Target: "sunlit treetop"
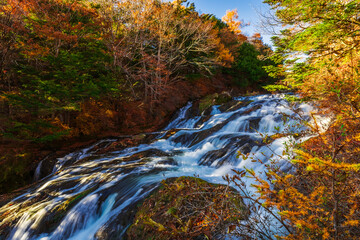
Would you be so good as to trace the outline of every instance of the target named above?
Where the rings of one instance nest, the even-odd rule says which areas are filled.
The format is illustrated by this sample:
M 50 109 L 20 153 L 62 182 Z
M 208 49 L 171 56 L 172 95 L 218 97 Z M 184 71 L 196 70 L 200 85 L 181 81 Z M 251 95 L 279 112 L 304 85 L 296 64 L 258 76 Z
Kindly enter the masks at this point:
M 239 17 L 237 9 L 233 9 L 235 10 L 227 10 L 225 15 L 222 17 L 222 21 L 223 21 L 228 25 L 229 29 L 235 33 L 236 34 L 240 34 L 241 32 L 240 28 L 242 24 L 242 22 L 238 20 Z

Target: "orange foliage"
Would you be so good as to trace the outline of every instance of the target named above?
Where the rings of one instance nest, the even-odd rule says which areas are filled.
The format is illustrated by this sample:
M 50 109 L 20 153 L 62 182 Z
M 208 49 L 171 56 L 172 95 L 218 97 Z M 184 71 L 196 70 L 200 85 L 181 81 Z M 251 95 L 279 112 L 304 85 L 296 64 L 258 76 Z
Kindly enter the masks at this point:
M 228 66 L 228 65 L 233 63 L 235 59 L 235 58 L 239 57 L 238 54 L 238 49 L 240 45 L 248 40 L 248 39 L 245 35 L 241 34 L 235 34 L 228 28 L 224 28 L 219 31 L 220 39 L 219 48 L 224 47 L 226 51 L 228 51 L 231 56 L 225 57 L 223 58 L 225 59 L 223 65 Z M 228 59 L 228 61 L 225 60 Z
M 238 35 L 241 33 L 240 26 L 241 28 L 242 22 L 237 20 L 239 18 L 237 9 L 233 9 L 235 10 L 227 10 L 225 15 L 222 17 L 222 21 L 224 21 L 228 26 L 231 31 Z
M 90 135 L 102 132 L 102 131 L 111 129 L 115 128 L 115 124 L 117 123 L 117 117 L 118 113 L 114 109 L 113 105 L 104 101 L 100 102 L 93 99 L 90 100 L 81 104 L 81 111 L 76 117 L 73 124 L 75 126 L 72 134 L 73 136 L 84 135 Z
M 100 24 L 100 20 L 95 10 L 88 7 L 83 2 L 77 1 L 69 2 L 61 0 L 47 0 L 49 1 L 33 0 L 22 1 L 20 0 L 10 0 L 6 6 L 2 8 L 3 12 L 11 13 L 22 24 L 17 24 L 18 29 L 26 32 L 25 37 L 19 38 L 17 41 L 17 48 L 22 51 L 23 54 L 29 58 L 35 58 L 48 55 L 50 53 L 56 55 L 61 47 L 73 45 L 77 43 L 80 38 L 85 38 L 89 37 L 89 33 L 84 32 L 84 24 L 80 21 L 74 22 L 76 21 L 72 20 L 76 18 L 75 14 L 80 14 L 84 18 L 89 18 L 88 28 L 92 24 L 94 28 Z

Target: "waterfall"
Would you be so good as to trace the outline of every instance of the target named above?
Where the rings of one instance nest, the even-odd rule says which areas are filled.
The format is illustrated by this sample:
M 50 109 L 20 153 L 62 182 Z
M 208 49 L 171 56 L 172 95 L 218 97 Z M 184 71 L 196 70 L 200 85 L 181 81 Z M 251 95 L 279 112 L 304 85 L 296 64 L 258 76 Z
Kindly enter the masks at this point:
M 40 180 L 41 173 L 41 169 L 43 161 L 46 160 L 45 158 L 44 160 L 40 161 L 36 168 L 34 175 L 34 181 L 36 181 Z
M 284 143 L 295 139 L 284 132 L 299 133 L 307 130 L 296 117 L 298 111 L 302 112 L 302 118 L 311 121 L 310 114 L 314 109 L 311 105 L 303 103 L 292 106 L 279 95 L 261 95 L 259 96 L 234 98 L 234 106 L 214 106 L 210 111 L 206 111 L 208 115 L 191 116 L 192 103 L 181 109 L 174 120 L 150 143 L 106 153 L 99 153 L 93 149 L 98 149 L 101 144 L 106 146 L 117 140 L 104 140 L 90 147 L 59 159 L 54 168 L 53 174 L 33 186 L 25 193 L 0 208 L 0 239 L 46 239 L 50 240 L 65 239 L 109 239 L 115 237 L 120 238 L 130 224 L 128 220 L 132 215 L 134 206 L 148 195 L 164 179 L 181 176 L 197 176 L 213 183 L 224 183 L 222 176 L 232 173 L 232 169 L 251 168 L 260 173 L 265 169 L 265 164 L 276 157 L 283 170 L 291 169 L 291 164 L 281 156 L 285 148 Z M 261 160 L 262 164 L 258 162 L 245 161 L 237 157 L 238 151 Z M 264 135 L 275 135 L 280 135 L 269 144 L 263 142 Z M 41 163 L 36 171 L 40 173 Z

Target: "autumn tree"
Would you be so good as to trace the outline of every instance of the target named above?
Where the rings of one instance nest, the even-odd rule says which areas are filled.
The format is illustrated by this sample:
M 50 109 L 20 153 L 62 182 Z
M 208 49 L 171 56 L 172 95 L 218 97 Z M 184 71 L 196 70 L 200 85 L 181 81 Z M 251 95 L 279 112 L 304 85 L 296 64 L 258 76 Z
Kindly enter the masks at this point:
M 275 37 L 275 43 L 278 47 L 278 58 L 288 57 L 287 66 L 279 66 L 286 78 L 287 83 L 298 88 L 301 95 L 318 100 L 318 106 L 325 108 L 324 113 L 329 115 L 330 125 L 326 132 L 318 122 L 315 116 L 312 120 L 313 124 L 307 124 L 312 132 L 317 136 L 300 145 L 294 145 L 296 156 L 290 154 L 288 158 L 295 168 L 294 172 L 282 172 L 276 165 L 268 166 L 265 180 L 261 178 L 252 171 L 240 172 L 233 180 L 238 182 L 238 186 L 242 189 L 241 176 L 247 174 L 255 180 L 254 186 L 258 194 L 253 200 L 254 204 L 268 212 L 272 212 L 285 230 L 277 237 L 281 239 L 357 239 L 359 235 L 360 218 L 359 207 L 359 158 L 360 154 L 359 133 L 360 121 L 359 100 L 359 37 L 357 33 L 359 29 L 359 21 L 358 14 L 360 7 L 359 1 L 293 1 L 265 0 L 274 9 L 279 22 L 286 26 L 280 37 Z M 295 54 L 307 55 L 300 63 L 296 61 Z M 243 228 L 254 232 L 253 225 L 248 225 Z M 277 232 L 272 232 L 269 238 L 275 236 Z M 275 74 L 280 73 L 273 69 Z
M 16 48 L 16 41 L 17 37 L 20 32 L 24 31 L 25 24 L 22 18 L 23 10 L 17 5 L 16 1 L 5 1 L 0 4 L 0 53 L 1 57 L 0 62 L 0 69 L 1 89 L 3 90 L 8 89 L 10 92 L 14 84 L 10 76 L 11 76 L 12 66 L 15 60 L 19 57 L 18 52 Z
M 227 10 L 225 15 L 222 17 L 222 21 L 226 23 L 231 31 L 238 35 L 239 33 L 240 35 L 241 31 L 240 27 L 242 26 L 242 22 L 238 20 L 239 17 L 237 9 L 233 9 L 235 10 Z
M 185 7 L 178 3 L 162 3 L 158 1 L 142 0 L 136 1 L 123 1 L 119 3 L 116 11 L 121 12 L 119 20 L 122 25 L 122 32 L 118 34 L 119 44 L 117 63 L 128 77 L 128 81 L 131 86 L 143 86 L 145 90 L 144 95 L 149 102 L 158 101 L 160 96 L 168 87 L 171 83 L 184 78 L 187 73 L 195 71 L 210 72 L 213 67 L 220 63 L 221 56 L 226 50 L 218 51 L 218 45 L 221 43 L 215 31 L 213 22 L 202 19 L 192 7 Z

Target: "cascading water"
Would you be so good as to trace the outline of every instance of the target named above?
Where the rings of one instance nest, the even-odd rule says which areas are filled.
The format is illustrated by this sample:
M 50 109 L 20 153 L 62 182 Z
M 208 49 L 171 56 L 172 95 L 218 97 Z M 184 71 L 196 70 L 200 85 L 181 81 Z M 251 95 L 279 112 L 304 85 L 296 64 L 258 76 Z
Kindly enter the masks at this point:
M 163 179 L 180 176 L 198 176 L 213 183 L 224 183 L 222 177 L 233 169 L 251 168 L 258 172 L 263 171 L 270 158 L 281 154 L 284 149 L 284 143 L 292 138 L 288 136 L 280 137 L 267 146 L 262 142 L 263 134 L 271 135 L 288 131 L 294 132 L 305 131 L 305 127 L 299 126 L 299 120 L 290 118 L 295 115 L 289 103 L 278 95 L 261 95 L 261 96 L 237 98 L 229 104 L 212 107 L 208 115 L 190 116 L 189 111 L 192 107 L 191 103 L 179 111 L 178 117 L 169 124 L 151 143 L 104 154 L 99 154 L 94 150 L 94 146 L 66 156 L 58 161 L 54 168 L 54 173 L 23 194 L 0 208 L 0 239 L 52 239 L 100 239 L 121 238 L 128 226 L 135 204 L 148 195 Z M 296 109 L 303 112 L 305 117 L 309 119 L 309 112 L 314 109 L 308 104 L 297 104 Z M 236 156 L 238 151 L 244 154 L 249 154 L 263 162 L 243 161 Z M 284 171 L 292 166 L 284 159 L 279 159 Z M 116 140 L 103 140 L 101 144 L 109 144 Z M 290 117 L 285 119 L 284 114 Z

